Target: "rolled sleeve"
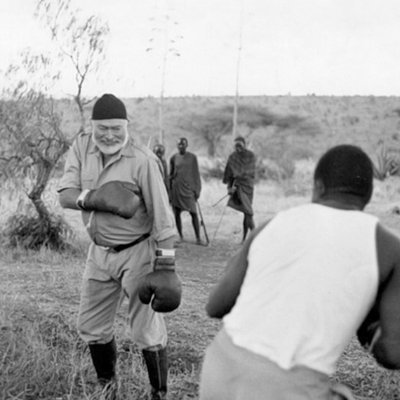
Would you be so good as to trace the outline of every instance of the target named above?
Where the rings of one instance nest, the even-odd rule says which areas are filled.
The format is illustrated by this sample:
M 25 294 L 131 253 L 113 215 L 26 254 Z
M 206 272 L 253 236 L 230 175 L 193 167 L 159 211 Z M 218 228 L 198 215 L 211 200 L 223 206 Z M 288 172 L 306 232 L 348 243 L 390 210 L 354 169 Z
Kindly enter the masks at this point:
M 168 195 L 165 187 L 157 160 L 149 158 L 143 169 L 141 176 L 141 184 L 143 199 L 145 203 L 148 215 L 152 217 L 153 221 L 152 236 L 157 241 L 164 240 L 176 236 L 176 230 L 175 223 L 171 208 L 170 208 Z
M 81 189 L 81 183 L 80 176 L 81 164 L 78 147 L 75 140 L 68 152 L 64 169 L 64 172 L 58 186 L 57 191 L 60 192 L 65 189 L 72 188 Z

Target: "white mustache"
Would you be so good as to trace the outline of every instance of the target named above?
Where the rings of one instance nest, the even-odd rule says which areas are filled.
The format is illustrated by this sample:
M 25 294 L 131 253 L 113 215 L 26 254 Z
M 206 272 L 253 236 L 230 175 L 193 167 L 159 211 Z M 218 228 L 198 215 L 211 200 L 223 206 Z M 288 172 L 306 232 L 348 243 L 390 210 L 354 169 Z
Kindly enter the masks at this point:
M 109 140 L 105 139 L 107 140 L 99 140 L 99 142 L 105 145 L 113 145 L 122 143 L 122 140 Z

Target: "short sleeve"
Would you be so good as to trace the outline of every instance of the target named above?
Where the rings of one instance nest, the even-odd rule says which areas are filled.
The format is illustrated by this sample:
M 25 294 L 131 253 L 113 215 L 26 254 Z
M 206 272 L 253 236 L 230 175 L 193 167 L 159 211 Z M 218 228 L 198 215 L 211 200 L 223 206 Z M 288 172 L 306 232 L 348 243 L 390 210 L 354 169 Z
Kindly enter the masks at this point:
M 64 172 L 59 184 L 57 191 L 60 192 L 65 189 L 72 188 L 81 189 L 81 181 L 80 177 L 81 165 L 81 158 L 79 152 L 77 141 L 75 140 L 68 152 L 64 169 Z

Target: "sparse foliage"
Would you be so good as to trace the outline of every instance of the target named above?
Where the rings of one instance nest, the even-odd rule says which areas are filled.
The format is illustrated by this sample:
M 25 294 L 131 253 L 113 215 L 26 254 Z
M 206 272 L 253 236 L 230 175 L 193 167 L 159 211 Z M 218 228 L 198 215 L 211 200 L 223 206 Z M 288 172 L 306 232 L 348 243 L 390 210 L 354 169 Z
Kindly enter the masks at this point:
M 233 106 L 224 106 L 207 110 L 202 113 L 196 113 L 189 115 L 187 119 L 180 122 L 181 127 L 187 130 L 192 131 L 203 138 L 207 142 L 208 148 L 208 155 L 214 158 L 217 154 L 217 150 L 221 142 L 222 137 L 232 132 L 233 122 L 232 118 L 233 110 Z M 238 126 L 244 126 L 248 128 L 250 132 L 247 136 L 254 130 L 261 127 L 266 127 L 273 124 L 276 120 L 276 116 L 266 110 L 246 105 L 240 105 L 238 109 L 238 115 L 237 120 Z
M 0 137 L 2 144 L 0 151 L 0 172 L 2 180 L 7 180 L 13 184 L 15 191 L 22 189 L 34 206 L 37 213 L 35 221 L 19 217 L 11 218 L 5 233 L 9 236 L 11 246 L 20 241 L 20 235 L 33 235 L 38 233 L 39 226 L 43 235 L 47 232 L 49 236 L 42 236 L 36 240 L 42 241 L 46 245 L 50 243 L 59 247 L 58 243 L 63 241 L 62 236 L 57 237 L 63 230 L 54 229 L 54 218 L 43 200 L 42 196 L 57 163 L 68 148 L 68 142 L 60 127 L 61 121 L 61 116 L 55 107 L 54 99 L 42 92 L 36 90 L 33 77 L 45 88 L 55 79 L 55 75 L 48 76 L 48 71 L 51 64 L 47 58 L 41 55 L 37 56 L 26 53 L 23 58 L 20 65 L 10 67 L 7 74 L 9 85 L 3 92 L 3 98 L 0 102 Z M 22 240 L 23 245 L 30 241 Z M 18 79 L 25 74 L 25 79 Z M 11 82 L 16 82 L 13 87 Z M 60 221 L 57 226 L 62 226 Z
M 11 181 L 16 188 L 24 191 L 37 212 L 37 216 L 17 215 L 10 218 L 5 233 L 10 245 L 37 249 L 42 246 L 61 249 L 65 246 L 64 238 L 69 228 L 62 219 L 51 214 L 42 197 L 57 164 L 69 147 L 69 142 L 61 129 L 61 114 L 57 111 L 54 98 L 50 95 L 55 83 L 60 79 L 61 73 L 53 69 L 51 60 L 55 57 L 40 54 L 36 56 L 26 51 L 19 65 L 11 65 L 7 72 L 8 85 L 3 91 L 0 103 L 0 137 L 2 141 L 0 152 L 0 173 L 2 178 Z M 83 87 L 90 73 L 97 70 L 104 54 L 104 39 L 109 27 L 94 16 L 84 17 L 76 10 L 71 7 L 70 0 L 37 0 L 36 16 L 43 21 L 50 30 L 52 40 L 57 44 L 58 52 L 57 61 L 68 59 L 74 68 L 77 90 L 74 99 L 78 107 L 81 119 L 80 132 L 85 129 L 84 105 L 89 102 L 83 96 Z
M 105 39 L 109 31 L 109 26 L 98 17 L 91 15 L 89 17 L 83 16 L 80 10 L 72 8 L 70 0 L 37 0 L 36 15 L 49 29 L 51 33 L 51 38 L 55 43 L 60 53 L 60 58 L 68 60 L 74 69 L 76 88 L 74 99 L 77 105 L 81 119 L 80 131 L 84 131 L 85 125 L 84 106 L 93 100 L 84 97 L 83 92 L 84 86 L 90 74 L 98 70 L 103 59 L 104 61 Z

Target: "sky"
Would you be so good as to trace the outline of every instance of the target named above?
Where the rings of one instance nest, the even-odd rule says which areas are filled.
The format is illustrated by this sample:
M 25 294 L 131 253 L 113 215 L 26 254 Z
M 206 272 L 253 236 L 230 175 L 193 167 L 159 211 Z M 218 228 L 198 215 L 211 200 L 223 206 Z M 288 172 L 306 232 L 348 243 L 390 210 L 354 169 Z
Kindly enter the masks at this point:
M 96 15 L 108 24 L 110 30 L 107 37 L 105 59 L 97 73 L 92 74 L 85 84 L 84 92 L 88 97 L 107 92 L 123 97 L 159 96 L 163 87 L 165 96 L 209 96 L 234 95 L 237 87 L 240 95 L 358 95 L 400 95 L 400 1 L 395 0 L 119 0 L 70 0 L 85 15 Z M 26 49 L 44 54 L 54 48 L 44 24 L 34 18 L 35 0 L 0 0 L 0 70 L 4 71 L 10 63 L 18 64 L 20 51 Z M 57 96 L 69 96 L 76 91 L 73 70 L 67 65 L 63 65 L 60 83 L 54 90 Z M 166 34 L 169 52 L 164 51 Z M 165 79 L 161 78 L 165 64 Z M 171 51 L 174 46 L 179 56 Z

